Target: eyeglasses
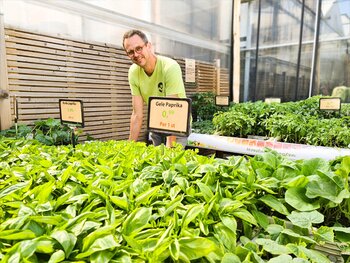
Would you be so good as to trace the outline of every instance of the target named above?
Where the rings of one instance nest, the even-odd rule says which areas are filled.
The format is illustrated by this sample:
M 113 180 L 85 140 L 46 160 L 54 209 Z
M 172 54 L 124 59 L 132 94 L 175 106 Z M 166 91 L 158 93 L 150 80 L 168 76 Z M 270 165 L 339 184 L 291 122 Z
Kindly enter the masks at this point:
M 134 56 L 136 54 L 134 53 L 140 54 L 142 51 L 144 47 L 147 43 L 146 43 L 142 46 L 138 46 L 133 50 L 126 51 L 126 54 L 130 57 Z

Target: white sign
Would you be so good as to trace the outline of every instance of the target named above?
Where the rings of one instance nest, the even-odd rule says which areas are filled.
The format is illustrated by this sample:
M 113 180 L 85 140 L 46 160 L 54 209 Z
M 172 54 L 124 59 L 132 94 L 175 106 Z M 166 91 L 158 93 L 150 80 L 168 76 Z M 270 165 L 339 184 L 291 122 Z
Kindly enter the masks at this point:
M 227 96 L 216 96 L 215 99 L 215 104 L 218 106 L 229 106 L 230 102 L 229 101 L 229 97 Z
M 320 110 L 328 110 L 339 111 L 341 108 L 341 98 L 320 98 L 319 101 L 319 106 Z
M 193 59 L 185 59 L 185 82 L 194 82 L 196 81 L 195 76 L 195 60 Z
M 270 97 L 272 98 L 265 98 L 265 103 L 281 103 L 281 98 L 274 98 Z
M 84 127 L 83 108 L 83 104 L 81 100 L 70 100 L 60 99 L 59 102 L 61 123 L 77 125 L 83 127 Z
M 154 97 L 149 97 L 148 122 L 148 130 L 158 132 L 168 133 L 176 135 L 189 135 L 190 125 L 191 99 L 186 98 L 176 98 Z

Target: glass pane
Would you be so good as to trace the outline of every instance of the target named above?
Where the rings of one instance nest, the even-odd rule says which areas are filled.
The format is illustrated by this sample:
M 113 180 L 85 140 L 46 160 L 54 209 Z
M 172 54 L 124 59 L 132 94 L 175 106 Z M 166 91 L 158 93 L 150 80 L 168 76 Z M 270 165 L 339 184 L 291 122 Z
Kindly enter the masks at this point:
M 322 17 L 320 27 L 320 40 L 318 52 L 319 60 L 316 70 L 316 77 L 313 91 L 313 95 L 319 94 L 328 95 L 344 95 L 344 100 L 349 101 L 350 98 L 346 98 L 345 94 L 340 94 L 336 92 L 335 88 L 339 86 L 344 86 L 350 88 L 350 0 L 336 0 L 338 1 L 322 0 Z
M 261 1 L 261 17 L 260 22 L 259 45 L 257 71 L 255 74 L 257 84 L 255 89 L 248 98 L 251 100 L 263 100 L 267 97 L 277 97 L 284 101 L 296 100 L 298 96 L 297 89 L 298 82 L 297 78 L 299 43 L 301 18 L 302 2 L 297 1 L 283 0 L 279 1 L 276 0 L 272 1 Z M 255 9 L 258 9 L 259 0 L 254 2 Z M 253 32 L 259 31 L 256 23 Z
M 313 54 L 313 43 L 315 34 L 316 0 L 295 1 L 285 0 L 271 0 L 269 1 L 261 0 L 260 27 L 258 29 L 259 0 L 255 0 L 241 5 L 242 11 L 242 21 L 246 16 L 248 21 L 243 23 L 248 29 L 243 28 L 242 45 L 242 61 L 241 65 L 243 72 L 241 75 L 241 88 L 243 101 L 252 100 L 263 100 L 267 97 L 277 97 L 284 101 L 293 101 L 308 98 L 309 92 Z M 256 41 L 259 41 L 258 50 L 258 60 L 256 64 Z M 305 5 L 303 10 L 303 1 Z

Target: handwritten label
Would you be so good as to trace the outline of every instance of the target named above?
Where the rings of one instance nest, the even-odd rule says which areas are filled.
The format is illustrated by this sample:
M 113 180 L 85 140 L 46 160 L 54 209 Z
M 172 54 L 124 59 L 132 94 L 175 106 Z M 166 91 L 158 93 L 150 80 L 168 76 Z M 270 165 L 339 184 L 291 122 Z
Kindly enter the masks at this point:
M 265 98 L 265 103 L 281 103 L 281 98 L 274 98 L 270 97 L 272 98 Z
M 149 105 L 148 120 L 148 129 L 152 131 L 168 133 L 182 135 L 189 135 L 189 119 L 191 107 L 191 100 L 189 99 L 170 98 L 150 97 Z
M 185 82 L 195 82 L 195 60 L 193 59 L 185 59 Z
M 339 111 L 341 107 L 341 99 L 339 98 L 320 98 L 319 101 L 319 106 L 320 110 L 330 110 Z
M 216 96 L 215 99 L 215 104 L 219 106 L 229 106 L 229 97 L 227 96 Z
M 60 114 L 61 122 L 64 123 L 73 124 L 78 125 L 83 127 L 84 126 L 82 101 L 78 100 L 65 100 L 61 99 L 60 101 L 59 99 L 60 110 Z

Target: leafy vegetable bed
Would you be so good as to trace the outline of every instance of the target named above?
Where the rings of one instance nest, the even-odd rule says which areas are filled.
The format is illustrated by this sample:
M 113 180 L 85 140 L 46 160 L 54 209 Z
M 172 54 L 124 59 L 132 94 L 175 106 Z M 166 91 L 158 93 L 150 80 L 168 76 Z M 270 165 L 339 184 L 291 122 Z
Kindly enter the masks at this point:
M 216 113 L 212 121 L 216 134 L 220 135 L 245 138 L 249 135 L 261 136 L 278 138 L 280 141 L 294 143 L 322 146 L 347 148 L 350 144 L 350 104 L 342 104 L 341 112 L 335 112 L 323 111 L 319 109 L 319 100 L 322 96 L 315 96 L 308 99 L 296 102 L 276 103 L 268 104 L 260 101 L 235 104 L 230 107 L 228 111 Z M 204 127 L 209 132 L 214 130 L 202 125 L 198 129 L 198 125 L 194 123 L 193 127 L 202 132 Z
M 327 242 L 340 242 L 343 252 L 349 251 L 350 238 L 349 219 L 349 199 L 348 178 L 350 170 L 350 156 L 329 162 L 319 159 L 304 161 L 291 161 L 271 152 L 250 158 L 238 156 L 225 160 L 201 156 L 192 151 L 184 151 L 179 148 L 171 149 L 124 141 L 94 142 L 78 145 L 75 150 L 69 146 L 45 146 L 35 141 L 0 138 L 0 257 L 3 262 L 200 262 L 329 262 L 326 256 L 315 250 L 313 246 Z M 294 225 L 287 224 L 286 219 Z

